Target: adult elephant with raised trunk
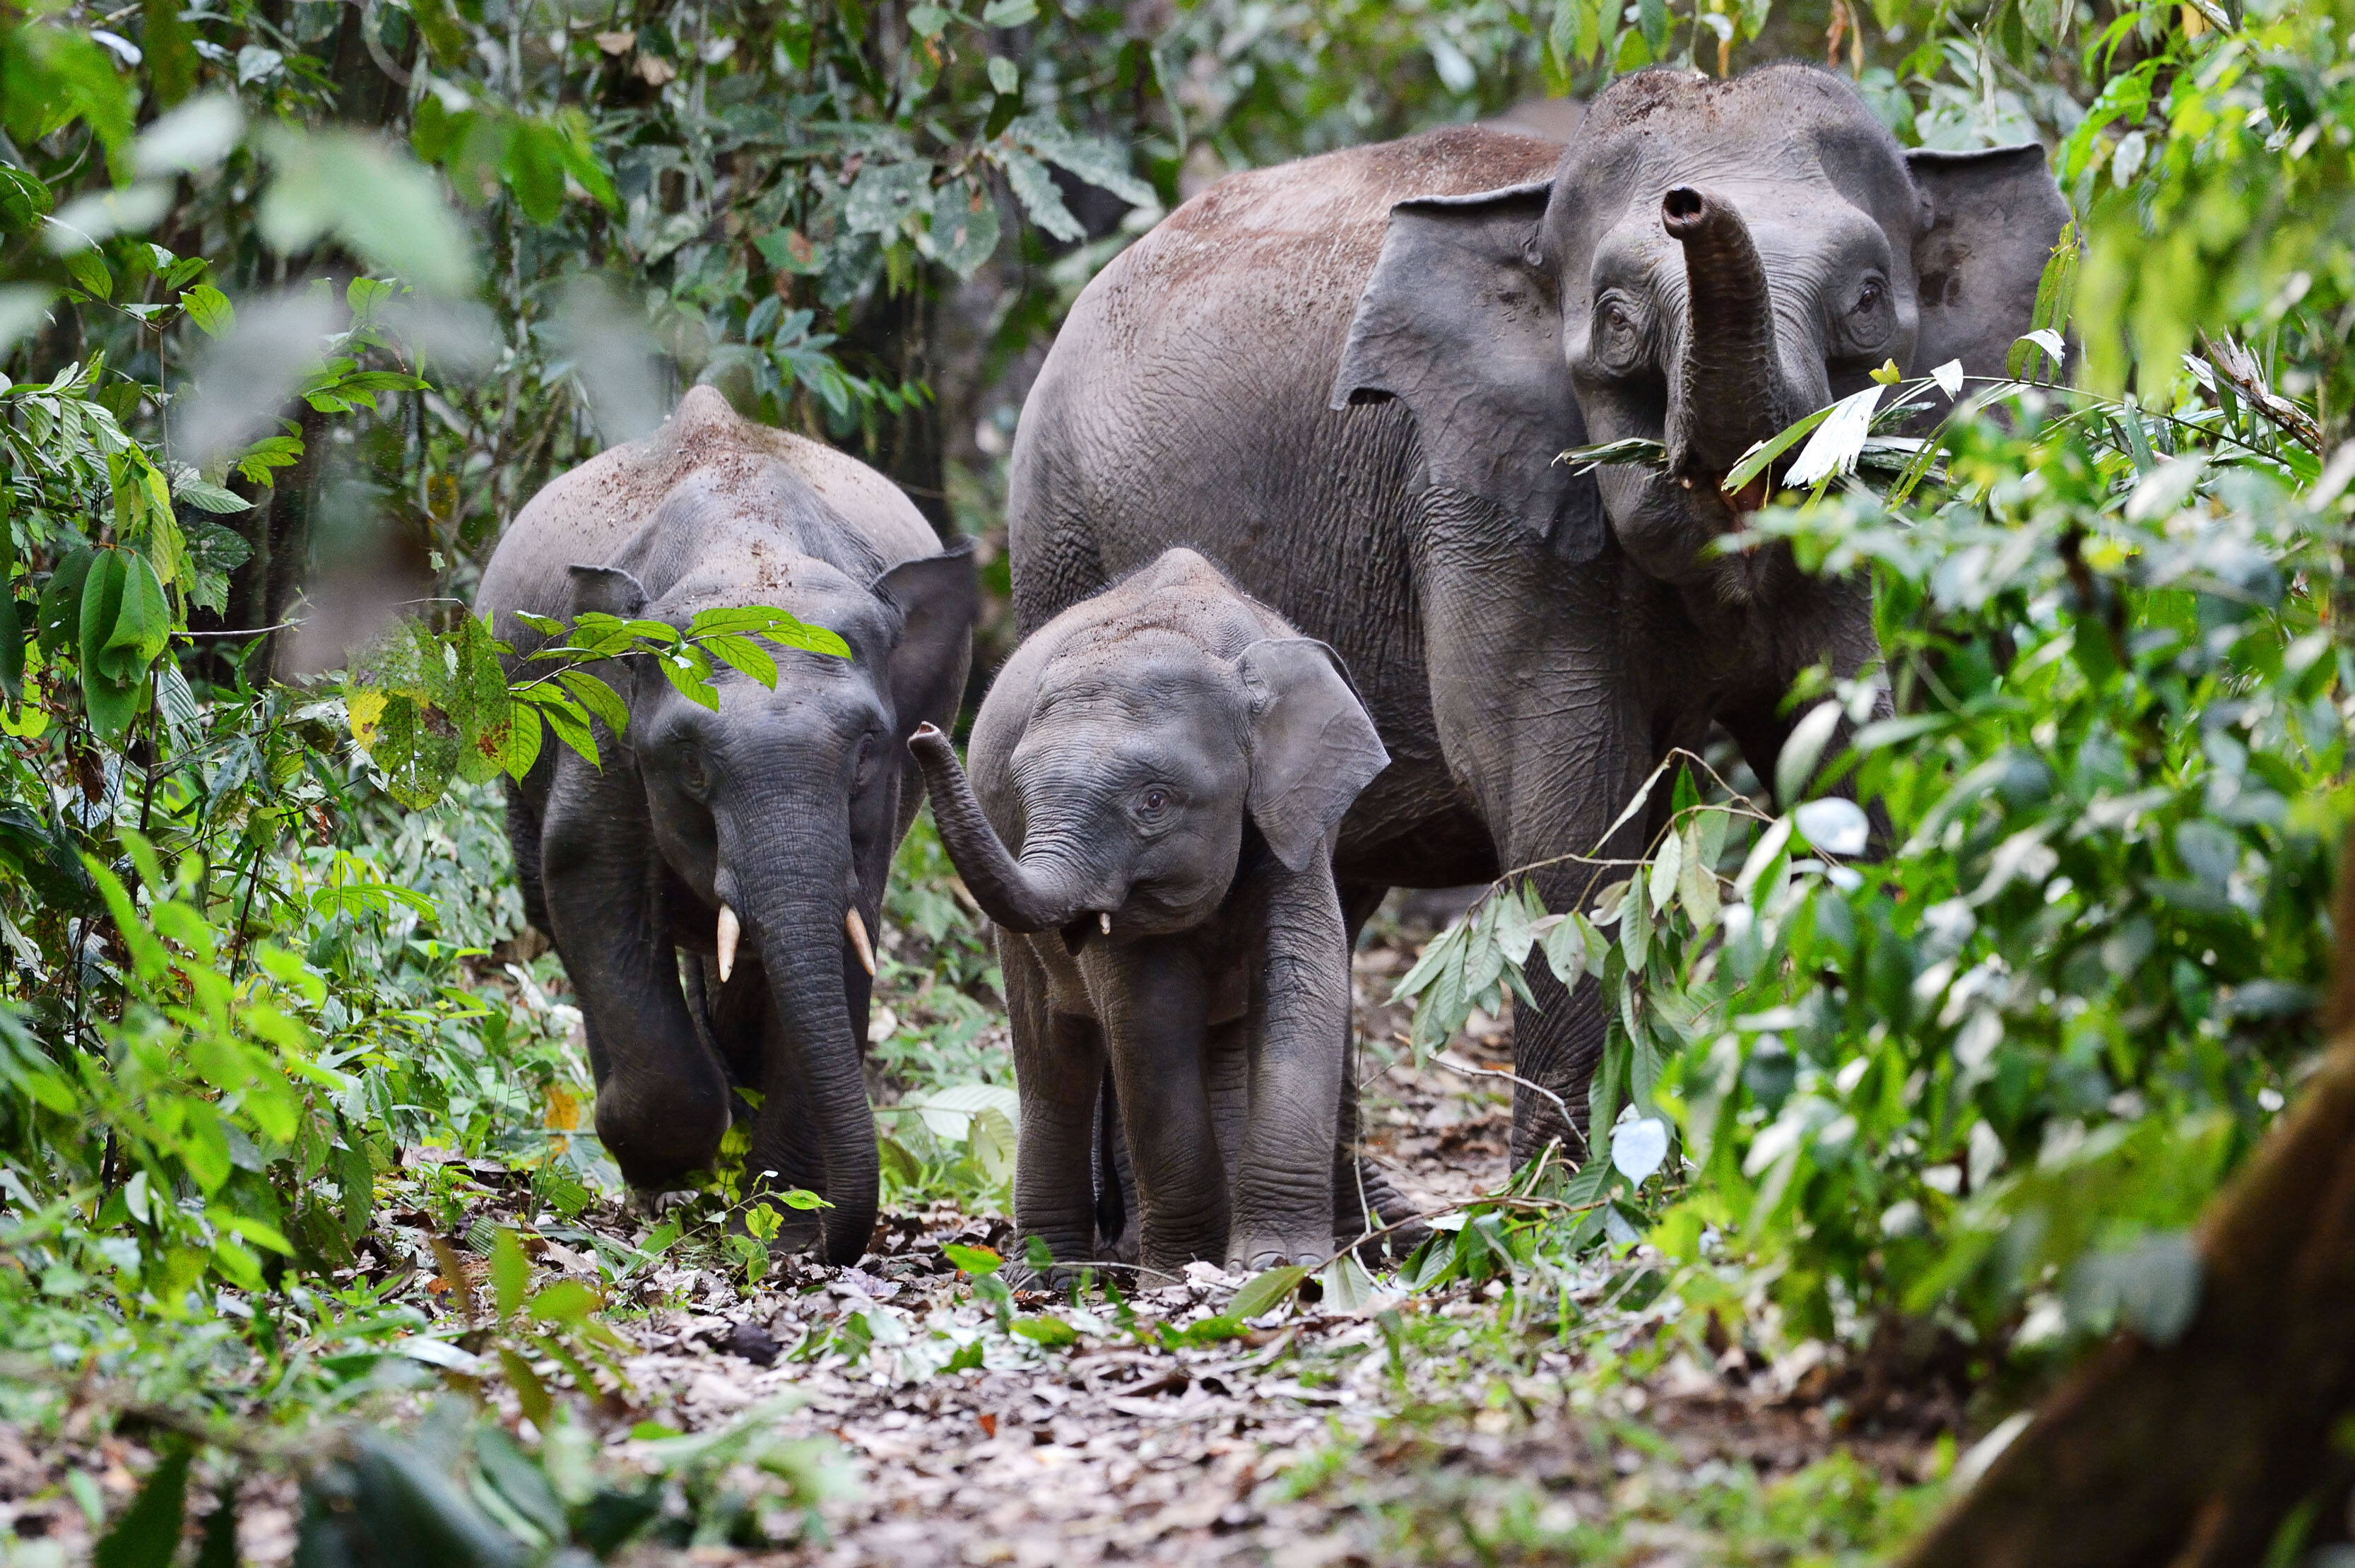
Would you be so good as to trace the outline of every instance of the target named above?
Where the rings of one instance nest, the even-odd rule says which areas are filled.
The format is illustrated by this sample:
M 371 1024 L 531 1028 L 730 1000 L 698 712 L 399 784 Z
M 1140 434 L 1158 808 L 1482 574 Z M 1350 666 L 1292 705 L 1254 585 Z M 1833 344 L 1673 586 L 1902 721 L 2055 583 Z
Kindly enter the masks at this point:
M 1489 128 L 1457 127 L 1228 178 L 1188 202 L 1094 279 L 1067 321 L 1025 409 L 1014 454 L 1009 519 L 1017 611 L 1024 633 L 1174 544 L 1196 547 L 1301 629 L 1341 652 L 1394 760 L 1345 819 L 1335 864 L 1353 920 L 1363 921 L 1387 887 L 1464 884 L 1543 861 L 1538 888 L 1558 908 L 1590 879 L 1561 858 L 1588 854 L 1661 758 L 1721 723 L 1766 780 L 1793 721 L 1780 709 L 1794 676 L 1818 660 L 1852 674 L 1878 656 L 1866 583 L 1803 575 L 1782 547 L 1722 555 L 1707 549 L 1762 502 L 1764 485 L 1728 497 L 1720 482 L 1750 443 L 1849 391 L 1887 362 L 1919 372 L 1958 357 L 1969 374 L 1999 375 L 2068 212 L 2035 145 L 1961 154 L 1903 150 L 1844 79 L 1802 65 L 1774 65 L 1726 81 L 1664 69 L 1623 77 L 1597 98 L 1567 148 Z M 1579 1120 L 1604 1032 L 1592 981 L 1570 998 L 1542 972 L 1515 1032 L 1518 1072 L 1560 1095 Z M 1616 466 L 1582 476 L 1554 459 L 1568 448 L 1630 436 L 1665 443 L 1665 469 Z M 1517 1089 L 1515 1160 L 1567 1132 L 1550 1098 Z M 1600 852 L 1636 851 L 1641 815 Z
M 977 591 L 968 546 L 944 549 L 909 499 L 876 472 L 829 447 L 742 420 L 709 388 L 696 388 L 653 438 L 613 449 L 550 483 L 517 516 L 486 569 L 477 601 L 521 659 L 544 643 L 516 612 L 566 617 L 594 611 L 687 627 L 700 610 L 773 606 L 838 635 L 850 656 L 768 645 L 779 667 L 774 689 L 722 667 L 713 710 L 677 692 L 646 655 L 600 668 L 629 708 L 623 735 L 597 728 L 602 767 L 552 744 L 508 798 L 508 828 L 530 921 L 552 937 L 578 995 L 596 1082 L 596 1131 L 633 1187 L 658 1189 L 712 1162 L 725 1130 L 751 1104 L 733 1084 L 759 1093 L 746 1167 L 755 1177 L 816 1190 L 829 1202 L 815 1226 L 795 1213 L 785 1244 L 819 1240 L 829 1262 L 849 1263 L 864 1253 L 878 1209 L 878 1147 L 861 1070 L 879 910 L 892 854 L 922 800 L 905 741 L 922 723 L 949 724 L 964 685 Z

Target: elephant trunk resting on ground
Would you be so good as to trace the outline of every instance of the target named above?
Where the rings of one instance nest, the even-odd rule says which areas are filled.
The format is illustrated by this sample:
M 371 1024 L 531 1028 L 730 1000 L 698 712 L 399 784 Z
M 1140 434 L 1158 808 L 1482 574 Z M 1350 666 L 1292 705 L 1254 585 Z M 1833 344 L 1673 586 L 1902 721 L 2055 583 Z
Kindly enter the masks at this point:
M 657 1189 L 712 1162 L 724 1131 L 747 1104 L 731 1083 L 760 1093 L 746 1168 L 754 1179 L 817 1189 L 830 1203 L 817 1225 L 827 1259 L 847 1264 L 864 1253 L 878 1206 L 878 1149 L 861 1072 L 875 927 L 891 854 L 921 800 L 902 745 L 920 724 L 949 722 L 964 686 L 976 590 L 968 549 L 943 550 L 914 507 L 879 475 L 830 448 L 741 420 L 712 389 L 695 389 L 655 437 L 610 451 L 550 483 L 517 515 L 486 569 L 477 601 L 522 657 L 544 642 L 515 612 L 566 616 L 596 611 L 687 626 L 698 610 L 773 605 L 842 636 L 849 659 L 778 647 L 775 689 L 720 668 L 716 712 L 684 698 L 644 656 L 598 669 L 629 707 L 625 734 L 596 731 L 602 768 L 551 742 L 508 801 L 508 827 L 531 922 L 551 935 L 579 997 L 597 1090 L 595 1128 L 634 1187 Z M 814 1228 L 795 1212 L 783 1241 L 805 1245 Z
M 1096 1160 L 1099 1091 L 1109 1067 L 1140 1210 L 1138 1262 L 1165 1274 L 1198 1258 L 1253 1267 L 1324 1258 L 1339 1229 L 1357 1234 L 1360 1211 L 1348 1183 L 1337 1195 L 1337 1145 L 1348 1083 L 1351 965 L 1330 863 L 1333 831 L 1359 789 L 1388 763 L 1370 720 L 1330 651 L 1240 593 L 1198 554 L 1180 549 L 1057 618 L 1025 642 L 992 687 L 972 731 L 970 784 L 944 735 L 921 730 L 911 745 L 923 766 L 943 841 L 998 933 L 1022 1107 L 1015 1201 L 1019 1227 L 1066 1264 L 1096 1257 L 1097 1185 L 1117 1179 Z
M 1576 858 L 1639 853 L 1651 827 L 1643 814 L 1604 843 L 1605 831 L 1661 759 L 1721 723 L 1765 780 L 1796 719 L 1781 708 L 1795 676 L 1817 662 L 1854 676 L 1878 657 L 1867 585 L 1801 574 L 1785 548 L 1712 552 L 1764 498 L 1764 482 L 1728 497 L 1720 483 L 1744 447 L 1895 363 L 1917 374 L 1956 357 L 1970 375 L 1999 376 L 2067 211 L 2035 146 L 1959 154 L 1902 150 L 1843 78 L 1789 64 L 1720 82 L 1666 69 L 1623 77 L 1596 99 L 1568 146 L 1466 126 L 1229 177 L 1187 203 L 1092 282 L 1060 333 L 1024 411 L 1013 457 L 1008 520 L 1017 613 L 1025 633 L 1175 544 L 1201 549 L 1248 592 L 1344 657 L 1393 760 L 1343 822 L 1335 867 L 1353 930 L 1391 886 L 1452 886 L 1550 861 L 1532 880 L 1552 908 L 1578 901 L 1600 873 Z M 1515 1029 L 1518 1072 L 1561 1095 L 1579 1120 L 1604 1034 L 1593 983 L 1569 997 L 1540 965 Z M 1631 436 L 1664 443 L 1665 466 L 1613 465 L 1582 476 L 1554 459 L 1567 448 Z M 1547 1095 L 1517 1089 L 1515 1160 L 1561 1136 L 1582 1147 Z

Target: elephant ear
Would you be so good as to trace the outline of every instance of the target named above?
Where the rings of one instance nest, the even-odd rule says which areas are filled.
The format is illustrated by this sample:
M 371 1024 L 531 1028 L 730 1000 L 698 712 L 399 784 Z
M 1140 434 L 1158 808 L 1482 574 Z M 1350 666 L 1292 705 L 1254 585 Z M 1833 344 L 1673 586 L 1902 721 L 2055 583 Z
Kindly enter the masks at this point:
M 641 616 L 650 599 L 642 582 L 626 569 L 576 563 L 569 568 L 571 592 L 570 615 L 596 613 L 610 613 L 628 620 Z
M 1252 643 L 1239 656 L 1236 667 L 1252 698 L 1248 812 L 1273 850 L 1286 868 L 1298 872 L 1310 864 L 1362 789 L 1389 764 L 1390 758 L 1333 649 L 1311 638 L 1281 638 Z
M 1956 358 L 1968 376 L 2001 378 L 2013 343 L 2031 329 L 2040 281 L 2071 213 L 2037 143 L 1972 152 L 1911 149 L 1906 155 L 1909 170 L 1926 205 L 1926 219 L 1913 248 L 1920 315 L 1913 368 L 1918 375 Z
M 1555 457 L 1587 439 L 1564 356 L 1558 293 L 1537 245 L 1551 183 L 1534 182 L 1476 195 L 1413 199 L 1393 206 L 1380 257 L 1358 305 L 1331 399 L 1334 410 L 1398 397 L 1413 414 L 1432 483 L 1482 497 L 1515 516 L 1572 561 L 1591 559 L 1604 548 L 1605 521 L 1593 475 L 1575 475 Z
M 937 554 L 901 562 L 884 572 L 869 586 L 901 613 L 903 629 L 888 659 L 888 677 L 900 745 L 925 721 L 945 731 L 951 729 L 964 691 L 970 657 L 971 634 L 977 612 L 978 588 L 971 539 L 959 539 Z

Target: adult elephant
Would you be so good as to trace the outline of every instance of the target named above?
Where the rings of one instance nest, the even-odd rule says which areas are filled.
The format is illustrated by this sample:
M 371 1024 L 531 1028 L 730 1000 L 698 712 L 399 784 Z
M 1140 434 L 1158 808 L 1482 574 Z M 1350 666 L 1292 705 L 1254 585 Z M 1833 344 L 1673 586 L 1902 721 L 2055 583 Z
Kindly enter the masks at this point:
M 748 1086 L 760 1093 L 746 1168 L 826 1198 L 818 1225 L 826 1259 L 847 1264 L 863 1253 L 878 1208 L 878 1149 L 861 1072 L 876 924 L 890 858 L 922 800 L 905 741 L 922 723 L 949 724 L 964 685 L 977 591 L 968 546 L 945 550 L 907 497 L 875 471 L 828 447 L 741 420 L 710 388 L 694 389 L 655 437 L 610 450 L 549 484 L 517 515 L 486 569 L 476 602 L 522 658 L 544 643 L 516 613 L 648 617 L 684 629 L 699 610 L 772 605 L 841 635 L 851 657 L 778 648 L 774 689 L 723 667 L 715 711 L 684 698 L 645 656 L 601 669 L 630 709 L 623 736 L 598 727 L 601 768 L 554 744 L 508 797 L 507 824 L 530 920 L 552 937 L 580 999 L 595 1081 L 598 1135 L 634 1187 L 657 1189 L 711 1161 Z M 805 1221 L 787 1243 L 812 1239 Z
M 1661 758 L 1721 723 L 1766 780 L 1792 722 L 1779 709 L 1795 674 L 1817 660 L 1851 674 L 1877 656 L 1866 584 L 1803 575 L 1784 548 L 1720 555 L 1704 549 L 1762 503 L 1764 485 L 1727 497 L 1719 482 L 1750 443 L 1866 381 L 1883 363 L 1998 375 L 2068 213 L 2035 145 L 1958 154 L 1902 150 L 1844 79 L 1801 65 L 1774 65 L 1726 81 L 1661 69 L 1621 78 L 1595 100 L 1568 148 L 1491 128 L 1457 127 L 1231 177 L 1188 202 L 1100 273 L 1078 301 L 1031 393 L 1016 443 L 1009 507 L 1016 609 L 1024 632 L 1173 544 L 1197 547 L 1300 628 L 1340 650 L 1394 760 L 1344 821 L 1336 872 L 1360 922 L 1388 887 L 1460 885 L 1540 862 L 1539 891 L 1559 908 L 1591 880 L 1564 856 L 1636 852 L 1643 823 L 1597 842 Z M 1582 1114 L 1604 1030 L 1592 981 L 1572 998 L 1543 973 L 1515 1034 L 1518 1071 Z M 1666 443 L 1665 470 L 1619 466 L 1580 476 L 1554 460 L 1566 448 L 1638 435 Z M 1550 1098 L 1516 1090 L 1515 1160 L 1567 1132 Z

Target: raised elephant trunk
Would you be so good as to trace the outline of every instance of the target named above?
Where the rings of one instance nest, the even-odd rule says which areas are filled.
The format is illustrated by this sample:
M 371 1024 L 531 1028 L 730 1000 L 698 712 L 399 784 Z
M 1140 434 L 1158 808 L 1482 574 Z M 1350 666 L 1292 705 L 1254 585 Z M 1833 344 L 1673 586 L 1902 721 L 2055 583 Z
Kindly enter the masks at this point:
M 1081 914 L 1085 894 L 1074 880 L 1026 866 L 1008 850 L 982 811 L 947 737 L 930 723 L 921 726 L 908 742 L 926 779 L 939 835 L 976 902 L 998 925 L 1016 933 L 1029 933 L 1063 927 Z
M 1664 229 L 1685 248 L 1688 319 L 1668 424 L 1670 471 L 1684 478 L 1714 481 L 1722 476 L 1752 444 L 1774 434 L 1805 411 L 1792 407 L 1777 351 L 1773 306 L 1767 276 L 1748 228 L 1732 204 L 1689 186 L 1669 189 L 1661 204 Z

